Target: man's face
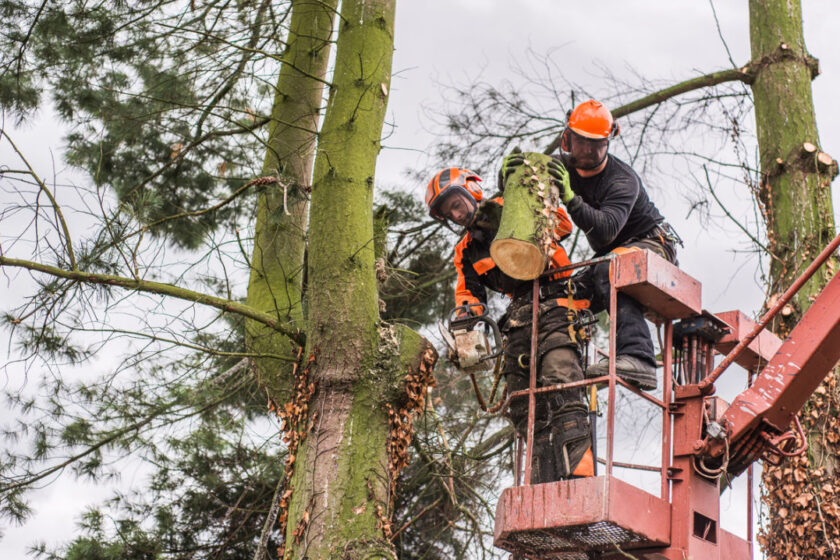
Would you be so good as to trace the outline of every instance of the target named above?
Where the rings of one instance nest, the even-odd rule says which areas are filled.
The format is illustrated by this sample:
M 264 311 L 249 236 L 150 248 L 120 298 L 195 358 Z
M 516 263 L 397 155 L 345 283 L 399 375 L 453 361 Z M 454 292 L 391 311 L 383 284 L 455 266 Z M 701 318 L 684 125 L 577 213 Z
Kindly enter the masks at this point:
M 460 226 L 469 226 L 475 213 L 476 207 L 476 203 L 474 199 L 462 191 L 455 191 L 443 200 L 440 207 L 440 214 L 445 218 L 455 223 Z
M 575 168 L 586 170 L 596 169 L 603 163 L 607 153 L 608 145 L 608 139 L 592 139 L 584 137 L 570 130 L 569 133 L 569 151 L 573 158 Z

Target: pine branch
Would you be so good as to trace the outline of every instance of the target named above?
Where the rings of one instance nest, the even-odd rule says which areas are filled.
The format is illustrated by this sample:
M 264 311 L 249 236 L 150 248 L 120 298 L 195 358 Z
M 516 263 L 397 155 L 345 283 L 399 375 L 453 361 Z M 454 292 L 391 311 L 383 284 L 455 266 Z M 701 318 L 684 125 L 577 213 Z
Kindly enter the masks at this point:
M 282 185 L 281 181 L 275 177 L 258 177 L 248 182 L 242 186 L 225 199 L 210 207 L 199 210 L 191 211 L 187 211 L 161 218 L 149 224 L 144 226 L 140 229 L 124 236 L 123 240 L 160 225 L 167 222 L 187 217 L 195 217 L 216 211 L 234 200 L 240 195 L 253 186 L 262 186 L 270 184 L 278 184 Z
M 34 483 L 64 469 L 73 463 L 120 439 L 131 432 L 138 432 L 157 418 L 170 411 L 177 402 L 171 402 L 159 408 L 144 418 L 102 439 L 79 453 L 68 458 L 60 463 L 24 479 L 0 487 L 0 495 L 23 487 L 30 486 Z M 216 406 L 230 395 L 230 391 L 221 398 L 213 401 L 198 409 L 191 412 L 182 418 L 183 419 L 199 415 Z M 222 373 L 220 377 L 225 378 L 233 373 L 241 370 L 244 365 L 248 365 L 248 361 L 243 359 L 228 370 Z
M 62 470 L 74 462 L 79 460 L 105 446 L 117 440 L 123 436 L 133 431 L 139 430 L 151 422 L 166 410 L 162 409 L 131 425 L 103 439 L 79 453 L 70 457 L 64 461 L 39 473 L 34 476 L 15 483 L 0 487 L 0 493 L 5 493 L 34 483 Z
M 171 158 L 164 164 L 128 191 L 125 196 L 128 196 L 141 189 L 160 176 L 167 170 L 178 163 L 184 156 L 202 144 L 207 140 L 229 136 L 251 133 L 269 123 L 271 119 L 267 118 L 256 119 L 253 123 L 247 126 L 237 123 L 238 128 L 216 131 L 211 131 L 196 139 L 180 150 L 177 158 Z M 153 101 L 161 101 L 158 99 L 148 98 Z M 134 97 L 141 98 L 140 94 Z
M 89 284 L 105 285 L 121 287 L 125 289 L 173 297 L 180 299 L 214 307 L 223 311 L 237 314 L 264 324 L 278 331 L 300 345 L 304 345 L 305 335 L 299 330 L 290 328 L 269 314 L 258 310 L 244 304 L 227 299 L 200 293 L 170 284 L 122 277 L 114 275 L 64 269 L 36 262 L 0 256 L 0 267 L 6 266 L 26 269 L 41 272 L 56 277 Z

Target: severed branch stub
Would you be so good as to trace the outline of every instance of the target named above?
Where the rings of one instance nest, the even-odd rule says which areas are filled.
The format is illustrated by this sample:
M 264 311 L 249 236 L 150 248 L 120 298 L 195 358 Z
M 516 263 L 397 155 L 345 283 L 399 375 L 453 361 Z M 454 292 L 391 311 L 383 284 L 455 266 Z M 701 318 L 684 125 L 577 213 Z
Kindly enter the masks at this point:
M 830 173 L 835 176 L 837 164 L 834 159 L 828 154 L 819 150 L 818 146 L 810 142 L 804 142 L 801 146 L 801 156 L 807 161 L 811 162 L 814 166 L 813 170 L 822 173 Z
M 824 152 L 819 152 L 817 155 L 817 160 L 818 168 L 820 172 L 828 172 L 832 170 L 832 168 L 836 168 L 836 163 L 834 159 L 828 154 Z
M 505 181 L 503 208 L 498 232 L 490 248 L 491 257 L 504 273 L 519 280 L 530 280 L 539 276 L 544 270 L 552 255 L 557 219 L 555 211 L 559 204 L 559 191 L 552 185 L 547 166 L 552 158 L 546 155 L 532 152 L 525 154 L 524 164 L 520 166 Z

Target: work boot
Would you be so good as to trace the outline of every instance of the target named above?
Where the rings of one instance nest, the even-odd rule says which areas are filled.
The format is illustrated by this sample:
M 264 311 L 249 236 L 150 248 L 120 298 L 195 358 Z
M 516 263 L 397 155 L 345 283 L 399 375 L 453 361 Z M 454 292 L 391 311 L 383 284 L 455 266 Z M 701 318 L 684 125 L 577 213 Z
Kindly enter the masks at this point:
M 619 355 L 616 359 L 616 373 L 618 377 L 638 388 L 644 390 L 655 390 L 657 386 L 656 367 L 631 355 Z M 599 363 L 588 367 L 585 373 L 587 378 L 593 378 L 608 375 L 609 371 L 609 363 L 608 358 L 603 358 Z

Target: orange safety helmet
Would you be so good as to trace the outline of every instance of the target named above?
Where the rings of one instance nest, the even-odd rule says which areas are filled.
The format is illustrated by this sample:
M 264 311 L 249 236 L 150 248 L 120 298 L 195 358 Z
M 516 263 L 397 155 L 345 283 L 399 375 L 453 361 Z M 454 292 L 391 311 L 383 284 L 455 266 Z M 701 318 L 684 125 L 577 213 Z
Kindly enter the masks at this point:
M 466 169 L 454 167 L 450 167 L 441 170 L 434 175 L 428 184 L 424 201 L 429 209 L 430 216 L 436 220 L 443 222 L 450 218 L 441 212 L 444 202 L 453 196 L 459 194 L 465 195 L 465 199 L 470 205 L 468 220 L 471 224 L 479 203 L 483 198 L 483 192 L 478 183 L 482 180 L 478 175 Z
M 581 103 L 567 113 L 567 125 L 561 138 L 561 157 L 567 166 L 588 170 L 596 169 L 603 163 L 606 158 L 609 140 L 619 134 L 620 128 L 614 120 L 609 110 L 601 103 L 591 99 Z
M 610 112 L 603 104 L 591 99 L 580 104 L 568 113 L 568 118 L 567 127 L 571 130 L 584 137 L 596 139 L 607 139 L 618 135 L 619 129 Z

